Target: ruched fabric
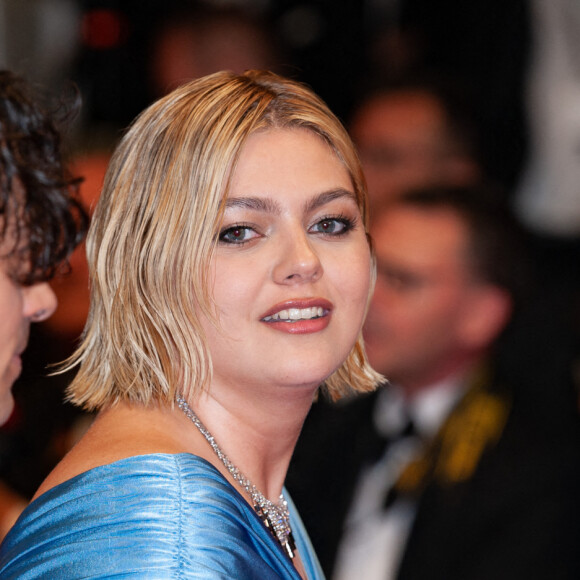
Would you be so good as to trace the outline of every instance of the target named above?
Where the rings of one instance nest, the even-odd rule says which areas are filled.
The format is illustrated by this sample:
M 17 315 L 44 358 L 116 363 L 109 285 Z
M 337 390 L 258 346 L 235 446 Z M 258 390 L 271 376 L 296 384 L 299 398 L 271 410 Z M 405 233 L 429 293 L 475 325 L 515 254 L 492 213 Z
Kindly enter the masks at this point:
M 188 454 L 153 454 L 128 458 L 90 470 L 50 490 L 38 498 L 25 510 L 0 547 L 0 579 L 5 580 L 111 578 L 241 580 L 301 580 L 290 560 L 245 500 L 214 467 L 202 458 Z M 323 580 L 323 575 L 304 528 L 293 504 L 289 500 L 292 527 L 298 549 L 310 580 Z

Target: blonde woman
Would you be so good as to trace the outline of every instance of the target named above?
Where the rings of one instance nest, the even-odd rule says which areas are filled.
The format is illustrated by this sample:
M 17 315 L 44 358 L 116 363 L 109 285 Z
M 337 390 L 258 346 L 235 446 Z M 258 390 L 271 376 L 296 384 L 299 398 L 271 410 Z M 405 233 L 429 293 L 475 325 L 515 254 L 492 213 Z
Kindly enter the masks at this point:
M 89 234 L 87 250 L 91 276 L 91 310 L 81 345 L 70 364 L 80 368 L 69 394 L 72 402 L 100 413 L 88 433 L 46 480 L 2 547 L 1 578 L 147 577 L 154 578 L 319 579 L 323 576 L 297 512 L 283 489 L 285 474 L 302 424 L 319 387 L 336 399 L 350 391 L 371 391 L 379 378 L 366 363 L 360 332 L 372 285 L 374 266 L 368 242 L 364 180 L 354 149 L 342 126 L 323 103 L 305 87 L 270 73 L 251 72 L 241 75 L 220 72 L 183 86 L 145 110 L 127 133 L 113 157 Z

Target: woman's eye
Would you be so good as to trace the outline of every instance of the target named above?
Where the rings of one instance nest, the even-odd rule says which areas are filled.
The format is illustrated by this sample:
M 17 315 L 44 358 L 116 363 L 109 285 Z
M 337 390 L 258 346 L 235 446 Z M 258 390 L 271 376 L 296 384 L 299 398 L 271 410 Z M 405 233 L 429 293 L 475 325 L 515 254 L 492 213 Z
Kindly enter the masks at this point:
M 258 234 L 252 228 L 248 226 L 237 225 L 235 226 L 229 227 L 221 231 L 219 237 L 219 241 L 221 242 L 233 244 L 244 243 L 258 236 Z
M 346 218 L 326 218 L 319 221 L 311 228 L 317 233 L 336 235 L 342 235 L 352 229 L 353 225 L 352 221 Z

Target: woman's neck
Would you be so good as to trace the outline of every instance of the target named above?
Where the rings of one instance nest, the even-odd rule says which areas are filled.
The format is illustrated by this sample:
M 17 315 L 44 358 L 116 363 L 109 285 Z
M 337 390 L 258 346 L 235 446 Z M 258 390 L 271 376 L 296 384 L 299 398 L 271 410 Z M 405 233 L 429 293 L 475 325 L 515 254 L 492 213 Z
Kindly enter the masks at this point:
M 218 394 L 205 395 L 189 403 L 223 450 L 243 474 L 269 499 L 276 499 L 280 494 L 290 459 L 304 419 L 309 409 L 313 394 L 311 390 L 293 394 L 281 393 L 279 397 L 267 396 L 252 399 L 243 393 L 225 399 Z M 131 456 L 153 453 L 190 453 L 204 458 L 212 464 L 238 489 L 243 492 L 200 432 L 177 406 L 143 406 L 120 403 L 100 413 L 90 429 L 41 486 L 40 493 L 87 470 Z
M 208 431 L 228 458 L 267 498 L 274 500 L 279 496 L 285 479 L 287 469 L 304 420 L 310 408 L 313 396 L 312 390 L 285 394 L 261 396 L 255 398 L 249 397 L 247 392 L 232 396 L 231 392 L 224 397 L 221 390 L 215 389 L 188 403 Z M 225 466 L 205 440 L 204 457 L 224 473 Z M 197 431 L 203 437 L 194 424 L 190 422 L 190 429 Z M 199 450 L 199 444 L 195 447 Z

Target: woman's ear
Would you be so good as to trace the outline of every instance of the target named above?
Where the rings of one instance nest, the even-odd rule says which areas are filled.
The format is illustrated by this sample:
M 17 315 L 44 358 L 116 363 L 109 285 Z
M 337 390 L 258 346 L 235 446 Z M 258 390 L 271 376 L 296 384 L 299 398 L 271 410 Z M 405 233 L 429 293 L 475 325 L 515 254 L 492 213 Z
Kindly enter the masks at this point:
M 472 297 L 468 302 L 468 307 L 463 316 L 459 331 L 461 338 L 466 346 L 475 350 L 486 349 L 494 342 L 510 320 L 513 310 L 513 300 L 507 291 L 491 284 L 485 284 L 474 287 Z

